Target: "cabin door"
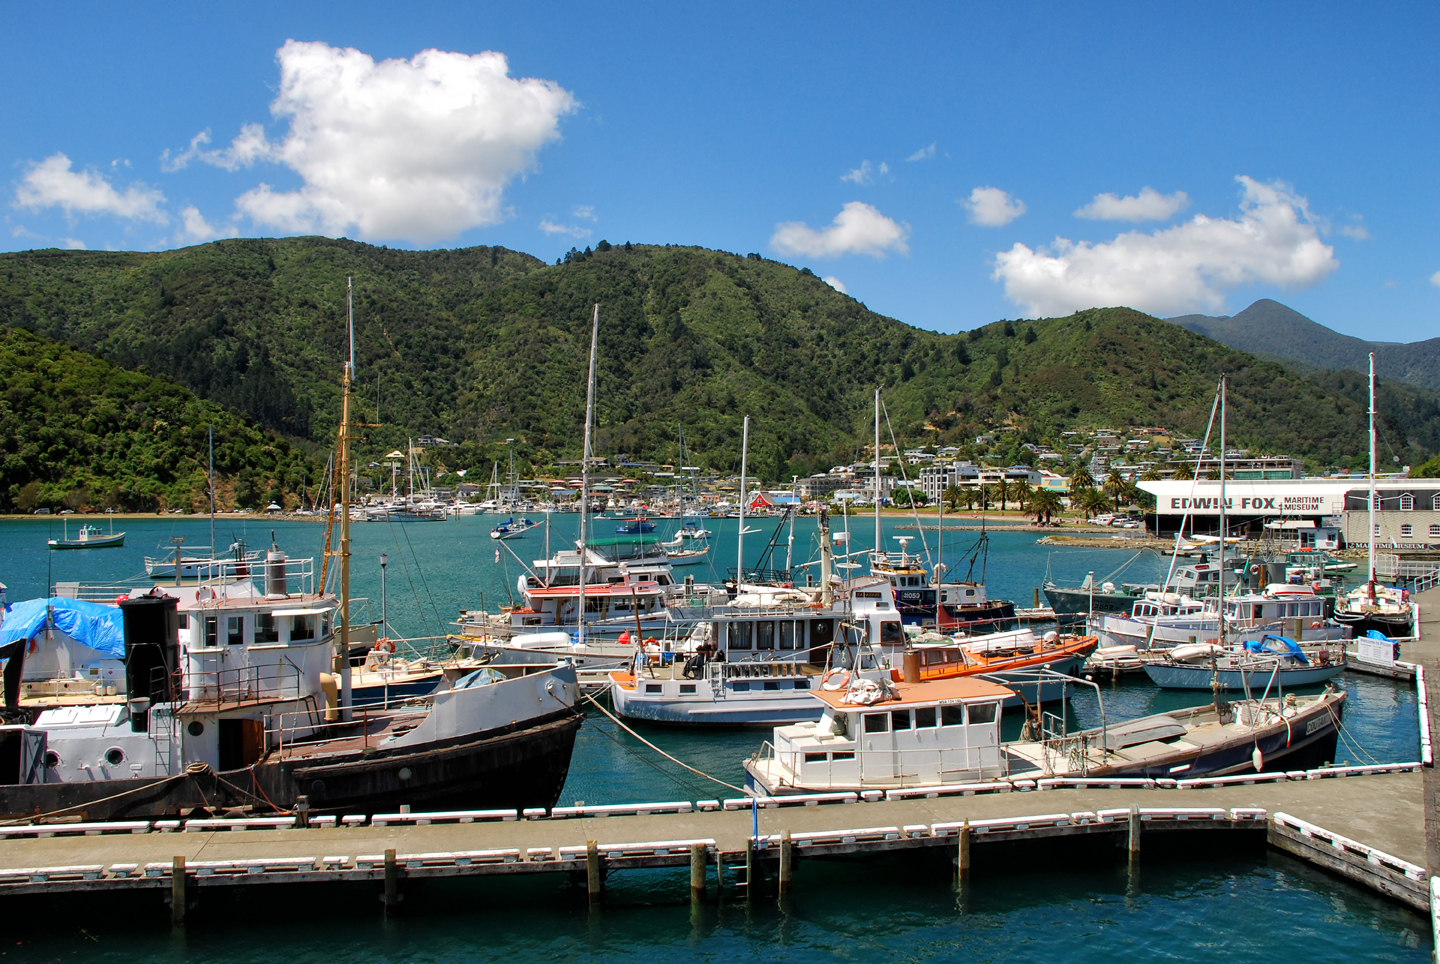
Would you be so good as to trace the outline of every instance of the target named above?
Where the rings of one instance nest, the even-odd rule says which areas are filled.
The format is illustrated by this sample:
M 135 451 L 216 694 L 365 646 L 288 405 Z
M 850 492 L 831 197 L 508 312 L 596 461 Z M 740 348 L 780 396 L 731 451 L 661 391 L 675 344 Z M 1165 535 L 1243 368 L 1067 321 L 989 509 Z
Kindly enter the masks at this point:
M 810 621 L 808 661 L 814 666 L 822 667 L 827 664 L 834 639 L 834 621 L 830 619 L 815 619 Z
M 220 719 L 219 724 L 219 771 L 242 769 L 257 761 L 264 752 L 264 729 L 262 720 L 240 719 Z

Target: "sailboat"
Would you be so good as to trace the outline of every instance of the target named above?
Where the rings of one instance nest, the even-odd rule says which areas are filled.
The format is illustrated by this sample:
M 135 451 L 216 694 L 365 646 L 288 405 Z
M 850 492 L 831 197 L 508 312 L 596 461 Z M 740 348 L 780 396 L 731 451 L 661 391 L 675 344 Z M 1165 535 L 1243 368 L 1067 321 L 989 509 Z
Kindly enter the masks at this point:
M 1375 516 L 1377 502 L 1376 485 L 1376 425 L 1374 356 L 1371 352 L 1369 359 L 1369 431 L 1368 518 L 1368 577 L 1365 584 L 1337 599 L 1334 614 L 1335 620 L 1353 627 L 1357 636 L 1376 631 L 1392 639 L 1414 637 L 1419 622 L 1418 605 L 1410 600 L 1408 592 L 1402 588 L 1378 585 L 1376 575 L 1376 547 L 1379 531 Z
M 338 551 L 328 552 L 318 587 L 306 559 L 297 566 L 276 549 L 265 554 L 264 583 L 222 580 L 171 591 L 163 587 L 122 599 L 125 701 L 47 709 L 31 724 L 8 726 L 0 734 L 0 748 L 19 762 L 15 782 L 0 786 L 0 818 L 81 813 L 89 820 L 150 817 L 235 808 L 291 810 L 303 796 L 311 807 L 336 812 L 374 812 L 410 804 L 433 808 L 549 808 L 559 799 L 581 721 L 575 668 L 568 663 L 475 671 L 425 699 L 369 706 L 356 716 L 348 655 L 353 633 L 349 614 L 351 401 L 354 367 L 352 307 L 350 361 L 344 368 L 337 465 L 340 532 Z M 20 685 L 29 641 L 21 638 L 3 647 L 6 718 L 18 718 Z M 323 590 L 331 556 L 338 561 L 338 595 Z

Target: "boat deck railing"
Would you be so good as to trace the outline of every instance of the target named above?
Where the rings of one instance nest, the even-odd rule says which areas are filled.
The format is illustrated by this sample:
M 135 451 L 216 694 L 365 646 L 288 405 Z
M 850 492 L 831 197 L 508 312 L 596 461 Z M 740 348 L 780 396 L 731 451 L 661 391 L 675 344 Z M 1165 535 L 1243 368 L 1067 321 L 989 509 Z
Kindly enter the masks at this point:
M 312 694 L 313 690 L 306 688 L 303 683 L 303 675 L 299 667 L 287 659 L 277 663 L 259 666 L 246 666 L 229 669 L 205 670 L 182 673 L 181 684 L 188 696 L 187 702 L 192 710 L 214 707 L 233 707 L 287 699 L 298 699 Z
M 757 768 L 772 764 L 789 772 L 807 789 L 826 790 L 835 788 L 854 789 L 858 783 L 868 782 L 878 789 L 907 789 L 967 780 L 998 779 L 1009 776 L 1011 761 L 1001 745 L 937 748 L 893 748 L 869 750 L 861 748 L 858 742 L 834 746 L 794 747 L 781 751 L 769 740 L 750 758 Z M 828 767 L 817 768 L 813 777 L 803 759 L 809 754 L 823 754 Z M 801 773 L 784 761 L 785 756 L 797 757 L 805 772 Z M 834 767 L 837 762 L 846 768 L 845 776 L 835 776 Z M 852 771 L 848 765 L 852 759 L 855 765 Z

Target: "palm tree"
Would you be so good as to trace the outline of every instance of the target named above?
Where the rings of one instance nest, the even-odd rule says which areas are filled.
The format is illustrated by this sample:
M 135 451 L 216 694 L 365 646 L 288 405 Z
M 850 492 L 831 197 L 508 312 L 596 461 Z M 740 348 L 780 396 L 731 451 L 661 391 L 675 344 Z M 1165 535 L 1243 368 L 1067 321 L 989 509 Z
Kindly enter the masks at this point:
M 1091 518 L 1095 515 L 1109 511 L 1112 507 L 1111 501 L 1104 492 L 1098 489 L 1091 488 L 1085 490 L 1078 495 L 1075 500 L 1078 505 L 1085 513 L 1087 518 Z
M 1024 510 L 1032 497 L 1034 492 L 1028 480 L 1018 479 L 1011 483 L 1013 493 L 1022 510 Z
M 1094 478 L 1086 467 L 1081 466 L 1076 468 L 1068 479 L 1071 492 L 1077 494 L 1082 490 L 1094 487 Z
M 1112 498 L 1117 506 L 1128 493 L 1130 487 L 1128 482 L 1120 472 L 1118 468 L 1112 468 L 1101 486 L 1104 492 Z
M 941 495 L 941 500 L 947 507 L 953 511 L 957 509 L 963 498 L 962 490 L 958 486 L 951 484 L 945 488 Z
M 1180 481 L 1189 481 L 1194 479 L 1194 471 L 1190 464 L 1185 461 L 1181 461 L 1173 474 L 1172 479 Z
M 1049 524 L 1053 513 L 1062 512 L 1063 504 L 1060 494 L 1054 490 L 1046 488 L 1041 488 L 1031 493 L 1028 502 L 1029 511 L 1035 515 L 1037 523 L 1043 519 L 1045 524 Z
M 1139 477 L 1141 481 L 1157 481 L 1161 479 L 1161 475 L 1157 467 L 1152 463 Z

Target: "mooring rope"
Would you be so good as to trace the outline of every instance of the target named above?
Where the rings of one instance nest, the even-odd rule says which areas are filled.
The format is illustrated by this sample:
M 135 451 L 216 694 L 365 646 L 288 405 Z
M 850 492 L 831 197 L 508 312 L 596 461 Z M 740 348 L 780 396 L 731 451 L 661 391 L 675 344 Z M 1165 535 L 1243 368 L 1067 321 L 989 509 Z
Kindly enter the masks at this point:
M 599 694 L 584 696 L 584 700 L 592 704 L 609 718 L 618 726 L 631 736 L 659 754 L 684 769 L 722 786 L 742 794 L 747 793 L 744 789 L 728 783 L 687 764 L 666 752 L 640 735 L 599 703 L 597 698 Z

